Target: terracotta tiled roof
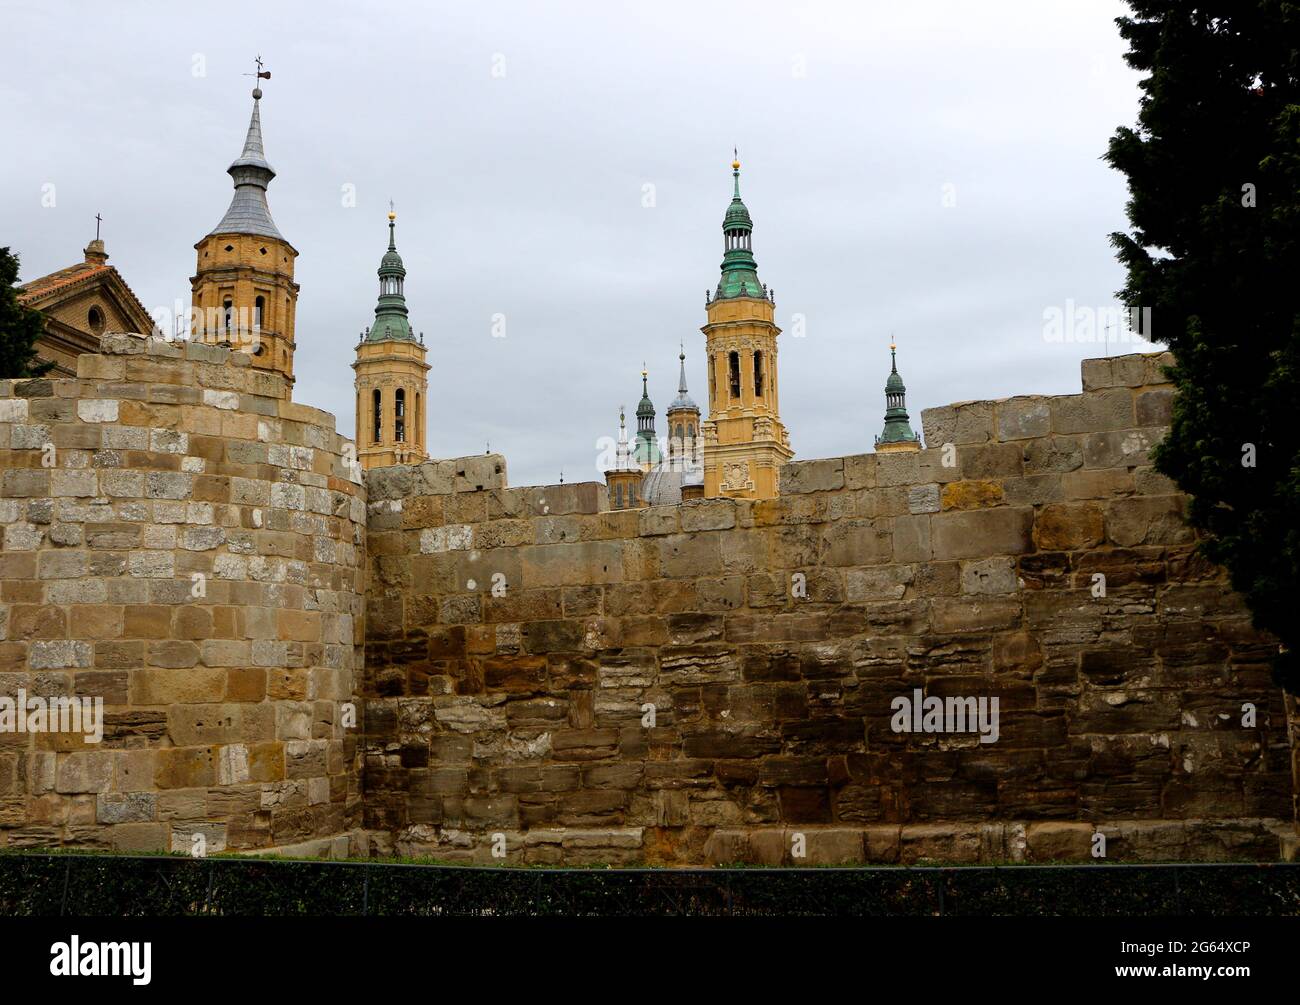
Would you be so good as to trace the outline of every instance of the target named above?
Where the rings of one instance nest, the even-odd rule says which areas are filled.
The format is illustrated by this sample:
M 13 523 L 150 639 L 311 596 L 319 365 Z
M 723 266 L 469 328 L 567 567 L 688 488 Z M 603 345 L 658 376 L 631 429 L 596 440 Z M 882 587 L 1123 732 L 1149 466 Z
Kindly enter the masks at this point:
M 76 284 L 97 274 L 109 272 L 113 267 L 105 265 L 93 265 L 82 262 L 21 285 L 22 293 L 19 298 L 22 302 L 27 302 L 70 285 Z
M 136 308 L 141 319 L 150 318 L 150 314 L 113 265 L 100 265 L 82 262 L 20 285 L 19 301 L 28 305 L 53 293 L 63 291 L 94 280 L 115 278 L 130 299 L 130 305 Z

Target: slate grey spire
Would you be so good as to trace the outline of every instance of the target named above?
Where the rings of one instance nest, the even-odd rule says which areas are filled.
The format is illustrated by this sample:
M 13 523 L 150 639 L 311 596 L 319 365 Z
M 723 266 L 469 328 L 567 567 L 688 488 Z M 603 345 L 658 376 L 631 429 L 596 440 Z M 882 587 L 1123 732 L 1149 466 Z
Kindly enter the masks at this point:
M 684 346 L 679 356 L 680 370 L 678 394 L 669 407 L 668 412 L 683 410 L 699 411 L 698 406 L 691 397 L 688 390 L 684 363 L 685 359 Z
M 227 169 L 234 182 L 235 190 L 231 204 L 220 222 L 210 233 L 250 234 L 285 240 L 272 219 L 266 197 L 267 188 L 276 173 L 265 157 L 260 116 L 260 101 L 262 94 L 260 87 L 255 87 L 252 92 L 254 103 L 246 138 L 241 154 Z

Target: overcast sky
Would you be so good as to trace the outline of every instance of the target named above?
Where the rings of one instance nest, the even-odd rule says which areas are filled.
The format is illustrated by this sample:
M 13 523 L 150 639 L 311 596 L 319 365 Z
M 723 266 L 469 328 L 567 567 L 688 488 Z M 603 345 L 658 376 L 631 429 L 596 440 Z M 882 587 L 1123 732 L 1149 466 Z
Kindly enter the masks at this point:
M 717 283 L 733 143 L 738 146 L 759 274 L 776 292 L 782 415 L 799 458 L 865 453 L 882 427 L 890 332 L 895 332 L 914 425 L 923 407 L 1017 394 L 1078 392 L 1080 358 L 1106 354 L 1104 345 L 1047 340 L 1044 311 L 1110 308 L 1124 279 L 1106 236 L 1124 225 L 1125 181 L 1100 159 L 1116 126 L 1135 122 L 1139 92 L 1112 19 L 1127 9 L 1114 0 L 999 2 L 498 3 L 71 3 L 7 2 L 0 80 L 9 143 L 0 164 L 0 240 L 21 254 L 24 281 L 78 261 L 100 211 L 110 258 L 148 309 L 188 306 L 196 242 L 222 218 L 233 188 L 225 169 L 238 154 L 248 122 L 254 55 L 272 71 L 261 106 L 275 222 L 300 253 L 295 399 L 333 411 L 347 436 L 353 435 L 353 345 L 373 315 L 389 198 L 395 201 L 411 319 L 430 347 L 428 448 L 434 457 L 503 451 L 513 485 L 597 479 L 597 438 L 615 433 L 619 404 L 635 410 L 644 358 L 659 418 L 676 391 L 678 342 L 684 339 L 693 396 L 707 403 L 703 358 L 704 291 Z M 505 338 L 492 337 L 496 314 L 505 316 Z

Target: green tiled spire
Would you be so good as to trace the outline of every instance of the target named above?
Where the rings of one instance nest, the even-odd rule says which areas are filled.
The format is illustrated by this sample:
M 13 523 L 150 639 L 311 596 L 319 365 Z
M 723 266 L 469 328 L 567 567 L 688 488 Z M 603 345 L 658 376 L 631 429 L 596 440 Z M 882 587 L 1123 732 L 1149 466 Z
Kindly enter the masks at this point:
M 919 442 L 919 437 L 911 428 L 905 402 L 906 388 L 896 365 L 896 346 L 891 340 L 891 373 L 887 380 L 885 389 L 887 405 L 883 433 L 875 439 L 876 445 L 887 444 Z
M 378 270 L 380 289 L 374 320 L 366 336 L 368 342 L 394 340 L 415 341 L 415 336 L 409 322 L 407 305 L 404 296 L 404 280 L 406 273 L 402 260 L 395 247 L 395 212 L 389 211 L 389 243 Z
M 749 212 L 742 200 L 739 191 L 740 164 L 738 159 L 732 162 L 734 183 L 733 198 L 724 217 L 723 225 L 725 250 L 721 268 L 721 276 L 715 295 L 716 300 L 743 296 L 766 299 L 767 294 L 757 275 L 751 240 L 753 225 Z

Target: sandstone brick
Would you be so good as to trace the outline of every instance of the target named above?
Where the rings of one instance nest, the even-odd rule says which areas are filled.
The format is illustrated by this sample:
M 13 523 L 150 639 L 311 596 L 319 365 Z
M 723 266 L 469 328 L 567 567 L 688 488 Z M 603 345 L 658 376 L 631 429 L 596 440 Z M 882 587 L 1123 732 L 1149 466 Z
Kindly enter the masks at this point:
M 1100 544 L 1104 538 L 1102 509 L 1098 506 L 1090 503 L 1056 504 L 1045 506 L 1037 516 L 1034 526 L 1034 538 L 1039 549 L 1045 551 L 1068 551 L 1092 548 Z
M 1183 496 L 1167 496 L 1143 497 L 1115 500 L 1107 504 L 1105 510 L 1105 535 L 1113 543 L 1120 546 L 1151 544 L 1180 544 L 1190 542 L 1194 536 L 1192 530 L 1184 521 L 1185 501 Z
M 943 486 L 941 505 L 937 505 L 929 512 L 938 512 L 941 507 L 943 510 L 984 509 L 998 505 L 1003 499 L 1003 491 L 999 482 L 987 480 L 965 480 L 951 482 Z
M 873 521 L 847 520 L 828 528 L 825 532 L 819 557 L 821 564 L 831 566 L 861 566 L 889 563 L 894 557 L 889 525 Z
M 994 405 L 990 402 L 964 402 L 944 407 L 927 409 L 922 411 L 922 419 L 925 443 L 936 449 L 946 443 L 961 444 L 985 443 L 993 438 L 993 423 Z
M 783 466 L 780 471 L 780 486 L 783 495 L 830 491 L 835 491 L 845 487 L 844 474 L 844 463 L 842 457 L 828 459 L 793 462 Z
M 1024 553 L 1032 548 L 1031 531 L 1033 520 L 1032 510 L 1015 508 L 942 513 L 931 516 L 931 537 L 934 558 L 938 560 L 977 558 L 1000 554 L 1013 555 Z
M 930 513 L 940 512 L 940 486 L 936 484 L 914 486 L 908 490 L 908 511 L 913 514 Z M 946 490 L 950 486 L 944 486 Z
M 1038 396 L 1032 397 L 1018 397 L 997 403 L 997 427 L 998 439 L 1005 441 L 1019 440 L 1045 436 L 1050 432 L 1050 399 Z
M 82 399 L 77 402 L 77 413 L 80 420 L 84 422 L 102 423 L 118 421 L 118 401 L 113 399 Z
M 116 824 L 154 821 L 156 813 L 156 794 L 144 792 L 117 793 L 100 792 L 96 798 L 96 821 L 102 824 Z

